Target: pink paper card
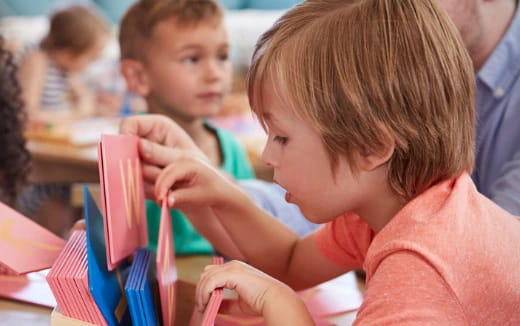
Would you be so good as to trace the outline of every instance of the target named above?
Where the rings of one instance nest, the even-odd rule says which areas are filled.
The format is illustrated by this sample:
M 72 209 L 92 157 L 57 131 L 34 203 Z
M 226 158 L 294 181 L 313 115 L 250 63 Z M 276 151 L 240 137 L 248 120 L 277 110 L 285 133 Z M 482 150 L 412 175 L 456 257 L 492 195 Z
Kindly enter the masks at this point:
M 103 135 L 98 146 L 99 168 L 103 209 L 103 215 L 105 227 L 105 239 L 107 251 L 107 264 L 109 271 L 114 270 L 116 266 L 138 248 L 146 246 L 148 242 L 144 195 L 143 179 L 138 150 L 138 138 L 130 135 Z
M 223 299 L 223 291 L 222 287 L 217 289 L 213 290 L 208 303 L 202 317 L 201 326 L 213 326 L 215 322 L 219 309 Z M 223 257 L 213 257 L 213 264 L 219 264 L 217 265 L 223 264 Z
M 165 200 L 164 199 L 162 206 L 161 217 L 158 240 L 156 260 L 156 267 L 159 291 L 162 310 L 162 318 L 164 326 L 173 326 L 175 321 L 176 292 L 177 274 L 173 237 L 170 213 Z
M 52 308 L 56 306 L 56 301 L 46 280 L 46 277 L 48 270 L 44 270 L 44 271 L 29 273 L 25 275 L 0 275 L 0 297 L 29 303 Z
M 23 274 L 50 268 L 58 256 L 65 244 L 64 240 L 2 203 L 0 203 L 0 269 L 3 274 Z

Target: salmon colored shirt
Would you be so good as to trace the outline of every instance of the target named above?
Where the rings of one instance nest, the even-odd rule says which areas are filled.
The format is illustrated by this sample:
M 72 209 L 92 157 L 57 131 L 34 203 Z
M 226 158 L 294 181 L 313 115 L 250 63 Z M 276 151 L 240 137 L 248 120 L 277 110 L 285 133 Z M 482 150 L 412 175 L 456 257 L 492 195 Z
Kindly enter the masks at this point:
M 479 193 L 468 175 L 464 174 L 459 178 L 446 181 L 434 186 L 407 204 L 377 235 L 356 214 L 348 213 L 328 223 L 316 233 L 316 242 L 322 253 L 333 262 L 348 269 L 363 267 L 367 274 L 365 298 L 354 325 L 520 325 L 520 221 Z

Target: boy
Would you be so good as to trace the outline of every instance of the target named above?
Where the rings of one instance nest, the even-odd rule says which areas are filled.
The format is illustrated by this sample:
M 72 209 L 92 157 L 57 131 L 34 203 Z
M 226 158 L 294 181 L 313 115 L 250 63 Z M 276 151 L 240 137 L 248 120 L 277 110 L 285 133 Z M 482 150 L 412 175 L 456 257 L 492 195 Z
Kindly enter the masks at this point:
M 131 91 L 145 98 L 150 113 L 164 115 L 174 120 L 189 134 L 213 166 L 219 167 L 236 179 L 248 179 L 254 176 L 244 151 L 237 141 L 230 133 L 217 129 L 204 120 L 218 113 L 223 99 L 230 89 L 232 74 L 229 53 L 228 37 L 223 20 L 223 12 L 216 2 L 211 0 L 190 1 L 172 0 L 142 0 L 135 3 L 127 12 L 122 20 L 119 39 L 121 51 L 121 70 Z M 213 249 L 209 242 L 197 233 L 189 221 L 178 210 L 171 210 L 176 254 L 212 253 Z M 160 207 L 155 203 L 149 200 L 146 204 L 150 247 L 156 248 L 160 218 Z
M 356 325 L 517 325 L 520 321 L 520 274 L 517 269 L 520 258 L 520 225 L 518 218 L 506 212 L 477 191 L 469 175 L 474 162 L 474 76 L 471 61 L 454 26 L 435 0 L 309 0 L 287 12 L 260 40 L 255 51 L 249 79 L 249 96 L 253 110 L 268 130 L 269 138 L 263 154 L 264 162 L 273 167 L 275 180 L 287 190 L 286 200 L 298 204 L 308 220 L 326 225 L 303 240 L 265 215 L 234 185 L 213 169 L 188 155 L 177 155 L 156 178 L 156 197 L 182 209 L 209 206 L 249 263 L 270 276 L 240 262 L 206 267 L 195 292 L 200 310 L 207 304 L 211 291 L 220 287 L 235 289 L 239 298 L 231 310 L 264 315 L 266 325 L 312 325 L 313 321 L 298 297 L 278 279 L 299 290 L 332 278 L 352 269 L 363 267 L 367 274 L 365 300 L 357 315 Z M 133 119 L 122 124 L 122 131 L 130 133 L 162 123 Z M 174 147 L 192 150 L 192 144 L 180 140 Z M 173 127 L 166 137 L 174 139 L 183 136 Z

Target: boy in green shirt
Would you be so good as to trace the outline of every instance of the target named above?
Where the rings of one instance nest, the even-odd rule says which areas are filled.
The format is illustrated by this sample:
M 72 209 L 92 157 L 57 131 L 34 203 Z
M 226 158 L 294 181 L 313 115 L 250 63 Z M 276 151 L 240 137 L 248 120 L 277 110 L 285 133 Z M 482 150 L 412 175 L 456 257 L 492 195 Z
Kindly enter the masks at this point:
M 149 112 L 167 116 L 183 127 L 207 157 L 212 165 L 217 166 L 237 180 L 254 178 L 253 172 L 244 150 L 231 133 L 214 127 L 206 119 L 219 113 L 223 98 L 229 91 L 231 86 L 232 72 L 229 57 L 229 45 L 222 10 L 214 0 L 189 1 L 142 0 L 135 3 L 127 12 L 123 18 L 120 29 L 119 41 L 121 49 L 121 70 L 130 90 L 146 99 Z M 215 252 L 209 242 L 199 234 L 180 211 L 171 210 L 172 223 L 175 241 L 176 254 L 209 254 Z M 146 201 L 149 238 L 149 247 L 156 249 L 160 219 L 160 208 L 155 202 Z

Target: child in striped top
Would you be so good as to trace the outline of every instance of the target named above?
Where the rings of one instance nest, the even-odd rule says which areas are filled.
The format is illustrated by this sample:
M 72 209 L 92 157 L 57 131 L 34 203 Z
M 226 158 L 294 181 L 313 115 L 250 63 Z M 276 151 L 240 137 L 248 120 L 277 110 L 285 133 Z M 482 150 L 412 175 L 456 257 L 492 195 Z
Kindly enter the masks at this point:
M 38 46 L 31 49 L 24 55 L 20 63 L 19 77 L 26 109 L 31 120 L 38 120 L 51 121 L 59 116 L 60 119 L 87 116 L 94 113 L 95 104 L 93 95 L 79 77 L 81 72 L 100 55 L 107 42 L 110 30 L 108 23 L 100 16 L 87 7 L 79 6 L 72 6 L 52 14 L 48 33 Z

